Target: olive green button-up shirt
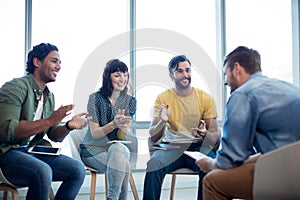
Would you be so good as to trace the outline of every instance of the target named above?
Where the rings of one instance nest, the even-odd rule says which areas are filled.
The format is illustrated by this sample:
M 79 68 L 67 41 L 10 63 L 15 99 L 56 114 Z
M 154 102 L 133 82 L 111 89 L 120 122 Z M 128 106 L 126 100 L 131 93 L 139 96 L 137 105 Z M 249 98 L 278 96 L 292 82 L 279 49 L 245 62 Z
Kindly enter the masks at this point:
M 41 94 L 43 94 L 44 101 L 42 118 L 47 118 L 53 113 L 54 109 L 54 96 L 47 87 L 42 91 L 32 74 L 19 78 L 16 78 L 10 81 L 5 83 L 0 89 L 0 155 L 4 153 L 9 149 L 13 147 L 17 147 L 29 144 L 29 137 L 20 139 L 15 138 L 16 132 L 19 125 L 20 120 L 33 121 L 38 104 Z M 55 127 L 50 127 L 50 128 L 41 133 L 37 133 L 35 134 L 41 134 L 41 137 L 46 133 L 51 140 L 51 133 Z

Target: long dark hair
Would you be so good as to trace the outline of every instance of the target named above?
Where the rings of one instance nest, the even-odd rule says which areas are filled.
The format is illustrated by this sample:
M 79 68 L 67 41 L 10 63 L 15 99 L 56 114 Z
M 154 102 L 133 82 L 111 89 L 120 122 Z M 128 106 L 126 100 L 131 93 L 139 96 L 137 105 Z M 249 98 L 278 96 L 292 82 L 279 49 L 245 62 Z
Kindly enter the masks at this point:
M 126 64 L 121 61 L 117 59 L 110 59 L 106 64 L 106 66 L 102 75 L 102 87 L 99 89 L 101 94 L 108 97 L 111 96 L 112 93 L 114 88 L 113 87 L 110 77 L 111 74 L 115 72 L 121 72 L 125 73 L 128 72 L 128 68 Z M 128 75 L 128 79 L 127 84 L 124 90 L 122 92 L 121 90 L 121 95 L 124 94 L 126 94 L 128 91 L 129 73 Z

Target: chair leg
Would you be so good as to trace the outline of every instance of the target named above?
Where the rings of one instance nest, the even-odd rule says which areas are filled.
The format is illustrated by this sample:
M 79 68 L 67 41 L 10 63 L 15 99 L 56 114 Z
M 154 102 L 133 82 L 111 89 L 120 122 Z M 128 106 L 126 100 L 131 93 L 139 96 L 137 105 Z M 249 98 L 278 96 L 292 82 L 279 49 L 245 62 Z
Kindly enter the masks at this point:
M 90 200 L 94 200 L 95 198 L 96 182 L 96 177 L 97 173 L 91 171 L 91 183 L 90 196 Z M 139 198 L 135 184 L 132 173 L 130 173 L 130 178 L 129 176 L 130 184 L 134 198 L 135 200 L 139 200 Z M 107 197 L 108 193 L 108 182 L 107 175 L 108 174 L 104 173 L 105 181 L 105 194 Z
M 129 180 L 132 192 L 135 200 L 139 200 L 139 198 L 135 183 L 133 177 L 132 173 L 130 173 L 130 175 Z
M 170 191 L 170 200 L 173 200 L 174 198 L 174 192 L 176 180 L 176 174 L 172 174 L 171 186 Z
M 107 174 L 106 173 L 104 174 L 105 180 L 105 192 L 107 198 L 108 195 L 108 183 Z
M 3 191 L 3 200 L 7 200 L 8 198 L 8 191 Z
M 3 190 L 3 200 L 7 200 L 8 198 L 8 192 L 10 192 L 12 196 L 12 200 L 17 200 L 19 199 L 18 190 L 14 187 L 10 185 L 4 184 L 2 183 L 0 186 L 0 190 Z M 54 193 L 52 187 L 50 187 L 50 194 L 49 198 L 50 200 L 54 200 Z
M 52 187 L 50 187 L 50 200 L 54 200 L 54 193 Z
M 4 200 L 8 198 L 8 192 L 10 192 L 12 196 L 12 200 L 17 200 L 19 199 L 18 190 L 14 187 L 11 185 L 3 183 L 1 183 L 0 186 L 0 190 L 4 191 L 3 192 L 3 198 Z
M 12 192 L 11 190 L 12 196 L 12 200 L 18 200 L 19 198 L 18 191 L 17 190 L 13 190 Z
M 94 200 L 95 198 L 96 181 L 97 172 L 96 174 L 96 172 L 92 172 L 91 170 L 91 183 L 90 196 L 90 200 Z

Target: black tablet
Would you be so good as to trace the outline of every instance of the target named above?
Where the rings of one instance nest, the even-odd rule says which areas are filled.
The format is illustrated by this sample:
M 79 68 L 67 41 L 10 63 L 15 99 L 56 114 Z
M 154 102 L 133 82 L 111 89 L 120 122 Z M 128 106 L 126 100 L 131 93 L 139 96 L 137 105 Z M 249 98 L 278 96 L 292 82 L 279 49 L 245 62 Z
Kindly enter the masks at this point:
M 38 154 L 51 155 L 59 155 L 61 150 L 61 148 L 52 147 L 48 146 L 35 145 L 35 146 L 30 147 L 28 151 L 30 153 Z

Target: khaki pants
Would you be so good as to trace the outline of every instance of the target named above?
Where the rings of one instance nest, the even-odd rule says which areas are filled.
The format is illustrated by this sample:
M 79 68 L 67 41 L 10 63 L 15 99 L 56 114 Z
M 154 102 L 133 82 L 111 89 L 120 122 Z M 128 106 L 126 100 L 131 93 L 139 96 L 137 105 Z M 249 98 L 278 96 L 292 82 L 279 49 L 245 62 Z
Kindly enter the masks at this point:
M 254 167 L 256 166 L 253 164 L 249 165 L 246 165 L 230 169 L 225 170 L 219 169 L 214 170 L 210 172 L 204 177 L 203 184 L 203 194 L 204 200 L 224 200 L 236 198 L 245 199 L 253 199 L 252 191 L 253 187 Z

